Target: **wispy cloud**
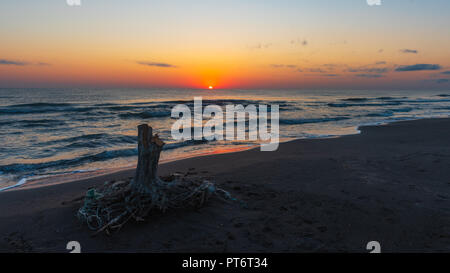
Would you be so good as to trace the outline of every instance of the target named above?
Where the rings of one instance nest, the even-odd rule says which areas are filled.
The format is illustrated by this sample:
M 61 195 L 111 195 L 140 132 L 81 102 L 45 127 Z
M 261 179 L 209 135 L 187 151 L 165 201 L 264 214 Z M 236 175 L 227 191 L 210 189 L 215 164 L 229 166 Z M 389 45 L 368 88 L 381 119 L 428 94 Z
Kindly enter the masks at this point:
M 293 45 L 297 45 L 306 46 L 310 43 L 305 39 L 299 39 L 295 40 L 291 40 L 290 43 Z
M 154 67 L 167 68 L 177 68 L 177 66 L 171 64 L 159 62 L 150 62 L 142 61 L 138 61 L 135 63 L 142 65 Z
M 286 68 L 293 69 L 298 68 L 297 65 L 285 64 L 271 64 L 270 66 L 273 68 Z
M 325 63 L 327 64 L 323 64 L 322 66 L 327 68 L 328 69 L 332 70 L 342 65 L 338 64 L 330 63 Z
M 272 45 L 272 43 L 259 43 L 257 44 L 248 46 L 249 49 L 252 50 L 256 50 L 267 49 L 271 47 Z
M 315 73 L 322 74 L 322 76 L 328 76 L 330 77 L 339 76 L 339 74 L 331 73 L 334 67 L 334 66 L 330 64 L 322 65 L 327 68 L 325 69 L 324 69 L 320 67 L 302 68 L 297 65 L 289 64 L 272 64 L 269 66 L 275 69 L 292 69 L 296 71 L 297 72 Z
M 438 79 L 434 81 L 437 82 L 435 83 L 441 84 L 450 82 L 450 80 L 448 79 Z
M 368 78 L 379 78 L 384 77 L 384 75 L 378 74 L 356 74 L 355 76 L 359 77 Z
M 339 67 L 344 66 L 346 66 L 347 65 L 328 63 L 325 64 L 323 64 L 318 67 L 313 67 L 301 69 L 298 69 L 298 72 L 302 72 L 317 73 L 322 75 L 320 76 L 335 77 L 339 76 L 341 75 L 336 73 Z
M 422 81 L 425 82 L 439 84 L 445 84 L 449 83 L 450 85 L 450 79 L 446 78 L 438 78 L 436 79 L 427 79 Z
M 428 71 L 439 70 L 443 68 L 440 65 L 436 64 L 416 64 L 414 65 L 409 65 L 399 66 L 399 67 L 395 69 L 395 71 L 400 72 L 420 71 Z
M 350 68 L 346 71 L 353 73 L 378 73 L 376 74 L 386 73 L 390 70 L 389 69 L 384 67 L 380 68 L 374 67 L 361 67 L 357 68 Z
M 418 54 L 418 50 L 410 49 L 401 49 L 400 52 L 407 54 Z
M 320 68 L 310 68 L 306 70 L 309 72 L 316 73 L 326 73 L 326 71 Z
M 347 45 L 348 43 L 348 41 L 346 40 L 335 40 L 337 41 L 333 41 L 329 43 L 329 45 L 334 46 Z
M 384 61 L 379 61 L 373 64 L 370 64 L 357 67 L 348 67 L 346 71 L 352 73 L 358 73 L 363 77 L 367 77 L 367 74 L 383 74 L 388 72 L 391 70 L 387 67 L 382 67 L 388 63 Z
M 28 65 L 31 63 L 20 61 L 11 60 L 5 59 L 0 59 L 0 65 L 5 65 L 22 66 Z
M 0 65 L 20 66 L 36 65 L 37 66 L 48 66 L 52 65 L 50 63 L 42 62 L 34 62 L 22 61 L 7 59 L 0 59 Z

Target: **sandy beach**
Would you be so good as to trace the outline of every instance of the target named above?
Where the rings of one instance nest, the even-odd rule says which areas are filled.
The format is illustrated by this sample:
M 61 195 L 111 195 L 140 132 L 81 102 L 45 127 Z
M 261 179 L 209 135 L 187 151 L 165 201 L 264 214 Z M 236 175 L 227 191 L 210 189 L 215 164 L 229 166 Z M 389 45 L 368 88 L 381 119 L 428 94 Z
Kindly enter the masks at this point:
M 0 252 L 68 252 L 65 245 L 70 241 L 79 241 L 83 252 L 368 252 L 365 245 L 370 241 L 380 241 L 382 252 L 450 252 L 450 119 L 429 119 L 392 123 L 388 125 L 361 127 L 361 134 L 336 138 L 299 140 L 281 144 L 277 152 L 262 152 L 256 149 L 234 153 L 205 156 L 160 164 L 160 175 L 178 172 L 188 176 L 206 177 L 220 186 L 242 202 L 229 203 L 213 200 L 200 210 L 181 210 L 152 215 L 143 223 L 131 223 L 115 234 L 108 236 L 103 234 L 93 237 L 89 229 L 78 221 L 76 213 L 88 188 L 109 181 L 132 177 L 134 170 L 127 170 L 92 178 L 46 187 L 0 192 Z

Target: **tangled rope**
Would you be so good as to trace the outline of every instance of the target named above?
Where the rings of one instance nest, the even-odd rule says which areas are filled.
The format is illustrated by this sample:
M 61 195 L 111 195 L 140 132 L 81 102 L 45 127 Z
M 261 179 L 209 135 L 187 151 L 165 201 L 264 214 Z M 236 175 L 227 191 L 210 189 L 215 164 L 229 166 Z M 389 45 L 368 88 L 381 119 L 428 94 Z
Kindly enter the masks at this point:
M 150 211 L 157 210 L 164 212 L 168 209 L 185 208 L 189 207 L 196 208 L 203 206 L 208 199 L 213 196 L 223 200 L 237 201 L 228 192 L 216 187 L 214 184 L 206 180 L 186 180 L 173 175 L 162 180 L 153 187 L 150 192 L 145 192 L 138 191 L 132 187 L 131 181 L 108 182 L 102 187 L 97 189 L 93 188 L 88 190 L 85 197 L 83 206 L 78 211 L 78 217 L 82 222 L 86 223 L 89 228 L 97 233 L 104 231 L 108 234 L 114 230 L 118 230 L 131 219 L 138 221 L 143 221 Z

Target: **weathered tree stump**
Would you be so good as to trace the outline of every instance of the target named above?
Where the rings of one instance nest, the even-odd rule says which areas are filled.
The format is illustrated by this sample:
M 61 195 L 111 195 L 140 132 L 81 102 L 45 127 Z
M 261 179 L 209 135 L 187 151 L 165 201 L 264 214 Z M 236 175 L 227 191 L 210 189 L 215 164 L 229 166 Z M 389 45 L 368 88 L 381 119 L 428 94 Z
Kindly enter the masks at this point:
M 152 193 L 155 187 L 160 187 L 161 180 L 158 177 L 157 172 L 160 155 L 163 147 L 165 143 L 161 140 L 156 133 L 153 137 L 152 127 L 150 127 L 146 124 L 138 125 L 138 161 L 135 176 L 132 185 L 133 189 L 139 192 L 146 193 Z
M 152 128 L 146 124 L 138 125 L 138 161 L 134 179 L 126 181 L 110 181 L 99 187 L 88 190 L 84 199 L 84 204 L 78 211 L 78 218 L 86 223 L 90 229 L 98 233 L 104 231 L 108 233 L 113 230 L 118 230 L 131 219 L 141 222 L 153 210 L 165 211 L 170 208 L 174 209 L 192 207 L 201 207 L 213 195 L 223 200 L 235 200 L 229 193 L 217 187 L 212 183 L 203 179 L 176 175 L 162 179 L 158 177 L 157 170 L 160 156 L 164 143 L 157 134 L 153 135 Z

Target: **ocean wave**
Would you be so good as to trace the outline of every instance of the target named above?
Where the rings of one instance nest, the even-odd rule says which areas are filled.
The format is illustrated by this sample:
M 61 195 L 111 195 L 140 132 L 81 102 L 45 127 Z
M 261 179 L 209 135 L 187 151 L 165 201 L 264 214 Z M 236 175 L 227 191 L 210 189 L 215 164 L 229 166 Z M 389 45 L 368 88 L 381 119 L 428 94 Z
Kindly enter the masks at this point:
M 216 105 L 220 106 L 233 105 L 244 105 L 242 106 L 250 105 L 254 105 L 256 106 L 260 104 L 268 105 L 269 104 L 276 104 L 282 106 L 287 106 L 294 105 L 295 102 L 286 101 L 282 100 L 282 101 L 278 100 L 274 101 L 266 100 L 256 100 L 234 99 L 216 99 L 218 100 L 210 99 L 201 100 L 204 107 L 208 105 Z M 145 103 L 141 102 L 139 105 L 145 104 L 149 104 L 149 106 L 154 107 L 172 107 L 179 104 L 183 104 L 191 108 L 194 106 L 194 100 L 174 100 L 170 101 L 161 101 L 155 102 L 150 105 L 150 103 Z
M 124 105 L 117 105 L 113 106 L 109 106 L 104 108 L 111 111 L 118 111 L 135 110 L 136 108 L 136 106 Z
M 0 127 L 5 126 L 13 125 L 18 121 L 0 121 Z
M 22 164 L 18 163 L 0 166 L 0 171 L 4 173 L 11 173 L 30 172 L 39 171 L 51 168 L 66 167 L 72 167 L 80 165 L 84 163 L 90 162 L 94 162 L 103 161 L 120 157 L 126 157 L 133 156 L 137 155 L 137 149 L 119 149 L 117 150 L 104 151 L 96 154 L 91 155 L 87 155 L 75 158 L 58 160 L 39 163 Z
M 181 142 L 167 143 L 168 144 L 164 145 L 163 150 L 168 150 L 175 149 L 187 146 L 190 146 L 204 144 L 211 142 L 203 138 L 202 140 L 186 140 Z
M 0 107 L 0 113 L 5 114 L 13 115 L 18 114 L 32 114 L 45 113 L 66 112 L 82 112 L 91 111 L 95 109 L 91 107 L 81 107 L 77 104 L 61 103 L 32 103 L 30 104 L 19 104 Z
M 112 135 L 105 133 L 99 133 L 95 134 L 88 134 L 79 136 L 60 139 L 47 142 L 43 143 L 46 145 L 50 145 L 60 143 L 73 142 L 82 141 L 103 140 L 108 141 L 112 141 L 116 140 L 118 142 L 128 142 L 128 143 L 137 141 L 136 140 L 136 136 L 120 135 Z
M 231 104 L 257 104 L 263 102 L 260 100 L 253 100 L 233 99 L 205 99 L 207 100 L 202 100 L 202 104 L 204 105 L 209 104 L 213 104 L 221 106 Z M 193 104 L 195 100 L 174 100 L 170 101 L 161 101 L 158 103 L 171 104 Z
M 18 108 L 31 107 L 35 108 L 52 107 L 66 107 L 75 105 L 77 104 L 65 103 L 31 103 L 27 104 L 20 104 L 10 105 L 6 107 L 13 108 Z
M 137 156 L 137 148 L 128 148 L 123 149 L 109 150 L 90 155 L 86 155 L 75 158 L 57 160 L 39 163 L 21 164 L 18 163 L 0 166 L 0 173 L 6 173 L 11 174 L 22 173 L 35 174 L 35 172 L 41 172 L 45 170 L 52 169 L 64 168 L 80 166 L 85 163 L 105 161 L 118 158 Z M 210 141 L 203 138 L 202 140 L 188 140 L 180 142 L 167 143 L 163 148 L 163 150 L 169 150 L 187 146 L 191 146 L 209 143 Z M 79 147 L 85 147 L 84 145 Z
M 0 188 L 0 192 L 3 191 L 13 188 L 18 187 L 26 183 L 27 181 L 27 179 L 25 178 L 23 178 L 19 180 L 16 184 L 2 188 Z
M 129 113 L 125 113 L 119 114 L 119 117 L 125 119 L 141 119 L 152 118 L 165 117 L 169 117 L 171 116 L 171 112 L 169 111 L 143 111 L 145 112 Z
M 112 147 L 120 145 L 134 144 L 137 143 L 137 137 L 133 136 L 117 134 L 98 133 L 96 134 L 89 134 L 73 137 L 69 137 L 48 141 L 35 144 L 34 146 L 41 147 L 45 147 L 54 146 L 50 149 L 57 151 L 65 151 L 76 149 L 97 148 L 108 147 Z
M 364 115 L 364 117 L 388 117 L 392 116 L 397 112 L 401 112 L 405 113 L 410 112 L 414 109 L 409 107 L 403 107 L 405 108 L 390 109 L 380 112 L 369 113 L 369 114 Z
M 353 97 L 349 98 L 341 99 L 341 101 L 354 102 L 365 102 L 375 100 L 389 101 L 402 99 L 406 99 L 408 97 L 395 97 L 387 96 L 384 96 L 380 97 L 373 98 L 365 97 Z
M 319 123 L 344 120 L 350 119 L 349 117 L 345 117 L 341 116 L 341 117 L 320 118 L 302 119 L 280 119 L 279 122 L 280 124 L 291 125 L 295 125 L 311 123 Z
M 370 100 L 369 98 L 348 98 L 344 99 L 341 99 L 341 101 L 345 101 L 356 102 L 362 102 Z
M 29 114 L 64 113 L 71 116 L 74 113 L 82 115 L 93 115 L 98 117 L 103 116 L 109 116 L 112 114 L 116 114 L 121 118 L 125 119 L 146 118 L 161 117 L 170 116 L 172 108 L 179 104 L 185 104 L 192 110 L 194 106 L 194 100 L 175 100 L 171 101 L 166 101 L 131 103 L 126 104 L 110 103 L 93 104 L 93 105 L 86 104 L 64 103 L 40 103 L 18 104 L 0 107 L 0 114 L 16 115 Z M 217 105 L 222 107 L 229 105 L 241 105 L 246 106 L 251 104 L 257 106 L 260 104 L 278 104 L 281 111 L 288 110 L 298 110 L 297 105 L 287 101 L 273 101 L 251 100 L 227 99 L 221 99 L 217 100 L 203 100 L 202 103 L 204 107 L 208 105 Z
M 446 102 L 450 102 L 450 99 L 412 99 L 408 100 L 401 100 L 398 102 L 407 103 L 435 103 Z
M 48 127 L 61 126 L 66 125 L 65 121 L 58 120 L 42 119 L 40 120 L 21 120 L 1 121 L 0 123 L 0 127 L 5 126 L 11 126 L 23 128 L 27 128 Z
M 396 97 L 384 96 L 382 97 L 378 97 L 374 99 L 379 100 L 397 100 L 402 99 L 406 99 L 409 97 Z
M 393 106 L 400 105 L 403 103 L 399 101 L 394 101 L 396 102 L 378 103 L 328 103 L 327 105 L 330 107 L 342 108 L 349 107 L 372 107 L 389 106 Z
M 390 111 L 397 112 L 410 112 L 414 109 L 409 107 L 403 107 L 405 108 L 390 109 Z
M 391 111 L 388 111 L 384 112 L 374 113 L 370 113 L 366 115 L 364 116 L 366 117 L 388 117 L 393 116 L 394 113 Z

